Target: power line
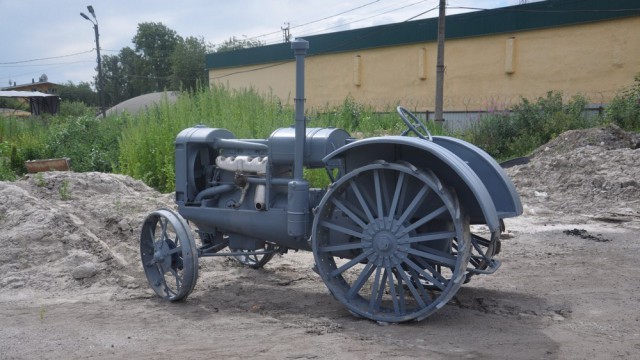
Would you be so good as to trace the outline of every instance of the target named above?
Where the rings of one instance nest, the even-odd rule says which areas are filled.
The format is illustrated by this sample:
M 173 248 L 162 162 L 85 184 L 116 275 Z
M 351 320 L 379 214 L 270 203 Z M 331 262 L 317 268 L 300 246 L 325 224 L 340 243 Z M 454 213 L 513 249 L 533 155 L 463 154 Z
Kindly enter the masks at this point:
M 426 0 L 421 0 L 411 4 L 392 9 L 363 18 L 349 22 L 338 25 L 312 31 L 304 35 L 307 36 L 325 32 L 329 30 L 349 25 L 383 15 L 393 12 L 405 9 L 406 8 L 414 6 L 425 1 Z
M 30 65 L 0 65 L 0 67 L 6 68 L 27 67 L 33 67 L 50 66 L 57 65 L 74 64 L 79 63 L 96 62 L 92 60 L 81 60 L 79 61 L 64 62 L 54 63 L 32 64 Z
M 350 40 L 337 45 L 330 48 L 322 52 L 313 54 L 310 54 L 306 57 L 310 57 L 322 55 L 331 52 L 336 49 L 341 47 L 346 46 L 355 42 L 379 33 L 391 30 L 403 23 L 405 23 L 430 12 L 439 8 L 439 6 L 436 6 L 430 9 L 413 16 L 399 23 L 392 24 L 391 26 L 375 29 L 370 31 Z M 210 80 L 215 80 L 239 74 L 262 70 L 286 64 L 295 61 L 293 60 L 287 60 L 278 63 L 266 65 L 264 66 L 252 69 L 238 71 L 212 78 Z
M 355 23 L 367 20 L 376 17 L 397 11 L 428 1 L 426 0 L 420 0 L 409 4 L 398 7 L 392 8 L 391 7 L 399 3 L 395 2 L 391 5 L 387 5 L 381 9 L 375 10 L 377 12 L 372 15 L 349 22 L 331 26 L 322 28 L 318 28 L 304 32 L 299 37 L 312 35 L 320 33 L 324 33 L 330 30 L 346 26 Z M 265 45 L 275 44 L 280 42 L 278 38 L 273 38 L 269 39 L 265 39 Z M 307 25 L 331 18 L 332 16 L 320 20 L 314 21 L 299 25 L 295 26 L 295 28 L 299 28 Z M 378 11 L 383 10 L 382 13 Z M 361 8 L 365 6 L 361 6 Z
M 308 25 L 322 21 L 351 12 L 362 8 L 375 3 L 379 2 L 379 0 L 376 0 L 358 7 L 330 16 L 320 19 L 303 24 L 291 27 L 293 29 Z
M 290 29 L 292 29 L 308 25 L 314 23 L 322 21 L 338 16 L 342 15 L 349 12 L 357 10 L 375 3 L 379 2 L 381 0 L 376 0 L 371 2 L 370 2 L 348 10 L 320 19 L 311 21 L 307 23 L 291 27 Z M 281 30 L 277 30 L 279 31 L 276 31 L 260 35 L 251 37 L 248 37 L 247 40 L 255 39 L 276 34 L 280 34 Z
M 541 13 L 567 13 L 590 12 L 619 12 L 640 11 L 640 8 L 626 9 L 604 9 L 600 10 L 592 9 L 582 9 L 560 10 L 531 9 L 520 9 L 511 7 L 488 9 L 490 8 L 479 8 L 473 7 L 455 6 L 451 7 L 447 6 L 446 9 L 459 9 L 472 10 L 483 11 L 488 10 L 510 12 L 518 12 Z
M 94 48 L 92 49 L 87 51 L 70 54 L 52 57 L 33 59 L 17 61 L 7 62 L 0 62 L 0 65 L 7 65 L 25 63 L 38 61 L 55 59 L 68 57 L 75 56 L 92 52 L 97 49 Z

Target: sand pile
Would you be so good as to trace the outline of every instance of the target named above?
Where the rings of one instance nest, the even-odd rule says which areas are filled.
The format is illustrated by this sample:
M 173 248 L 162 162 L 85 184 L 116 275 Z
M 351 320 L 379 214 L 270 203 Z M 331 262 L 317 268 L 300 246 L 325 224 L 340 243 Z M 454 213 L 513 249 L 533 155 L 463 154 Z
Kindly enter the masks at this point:
M 512 178 L 528 210 L 540 213 L 576 214 L 607 218 L 612 221 L 624 221 L 627 217 L 640 217 L 640 134 L 626 132 L 615 126 L 608 127 L 567 131 L 532 153 L 531 163 L 507 169 Z
M 139 229 L 147 213 L 157 208 L 171 206 L 172 200 L 170 196 L 160 194 L 139 181 L 121 175 L 94 173 L 50 172 L 29 176 L 25 179 L 10 183 L 0 181 L 0 272 L 4 275 L 0 279 L 1 298 L 28 297 L 31 291 L 52 298 L 72 292 L 77 295 L 105 294 L 104 286 L 113 288 L 112 295 L 127 297 L 127 289 L 132 290 L 144 285 L 138 254 Z

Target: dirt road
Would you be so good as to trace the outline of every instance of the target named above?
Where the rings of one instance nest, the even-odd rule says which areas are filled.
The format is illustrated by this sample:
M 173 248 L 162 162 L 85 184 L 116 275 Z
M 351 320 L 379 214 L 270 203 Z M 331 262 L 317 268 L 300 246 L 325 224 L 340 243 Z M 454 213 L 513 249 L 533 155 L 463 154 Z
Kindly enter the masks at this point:
M 328 294 L 323 283 L 311 270 L 312 257 L 306 253 L 295 253 L 276 258 L 261 271 L 238 267 L 217 259 L 205 259 L 196 291 L 182 304 L 168 304 L 155 297 L 143 286 L 125 290 L 99 286 L 93 292 L 90 287 L 80 296 L 70 293 L 49 298 L 31 297 L 27 292 L 21 300 L 4 299 L 0 307 L 0 349 L 4 359 L 63 358 L 163 358 L 178 356 L 191 359 L 202 358 L 343 359 L 425 358 L 432 359 L 543 359 L 632 358 L 640 352 L 640 282 L 635 261 L 640 251 L 637 239 L 640 221 L 613 225 L 596 222 L 574 224 L 537 217 L 527 217 L 506 223 L 514 237 L 505 241 L 502 267 L 495 275 L 475 278 L 461 289 L 453 301 L 424 322 L 383 326 L 370 321 L 355 318 Z M 562 233 L 575 228 L 584 229 L 609 241 L 596 241 Z

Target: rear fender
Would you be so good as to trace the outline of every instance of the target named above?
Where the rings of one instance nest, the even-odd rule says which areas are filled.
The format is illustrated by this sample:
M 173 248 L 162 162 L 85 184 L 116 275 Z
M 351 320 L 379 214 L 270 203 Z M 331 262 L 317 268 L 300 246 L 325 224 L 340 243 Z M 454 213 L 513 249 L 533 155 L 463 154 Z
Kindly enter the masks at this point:
M 370 138 L 355 141 L 329 154 L 322 160 L 326 163 L 334 164 L 338 163 L 344 174 L 377 160 L 383 160 L 389 162 L 407 161 L 418 168 L 429 169 L 434 172 L 444 185 L 454 189 L 461 205 L 469 215 L 472 223 L 477 224 L 486 224 L 492 233 L 498 231 L 500 227 L 498 214 L 492 198 L 484 183 L 472 168 L 456 154 L 444 147 L 434 142 L 405 136 L 386 136 Z
M 465 141 L 456 138 L 440 136 L 433 136 L 433 142 L 443 147 L 452 152 L 465 162 L 476 174 L 484 184 L 492 199 L 499 218 L 514 217 L 522 214 L 523 210 L 522 204 L 519 196 L 513 183 L 502 167 L 487 153 L 478 147 Z

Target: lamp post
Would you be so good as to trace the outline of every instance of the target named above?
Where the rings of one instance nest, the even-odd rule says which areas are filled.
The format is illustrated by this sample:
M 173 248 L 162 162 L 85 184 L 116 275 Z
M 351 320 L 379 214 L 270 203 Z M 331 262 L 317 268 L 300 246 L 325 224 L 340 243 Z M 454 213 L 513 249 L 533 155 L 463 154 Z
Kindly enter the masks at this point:
M 97 89 L 99 98 L 100 106 L 100 111 L 104 119 L 106 117 L 104 100 L 102 71 L 99 40 L 98 22 L 93 8 L 90 4 L 87 8 L 93 18 L 93 20 L 85 14 L 81 12 L 80 15 L 84 18 L 92 23 L 94 28 L 97 56 L 98 74 L 98 78 Z

